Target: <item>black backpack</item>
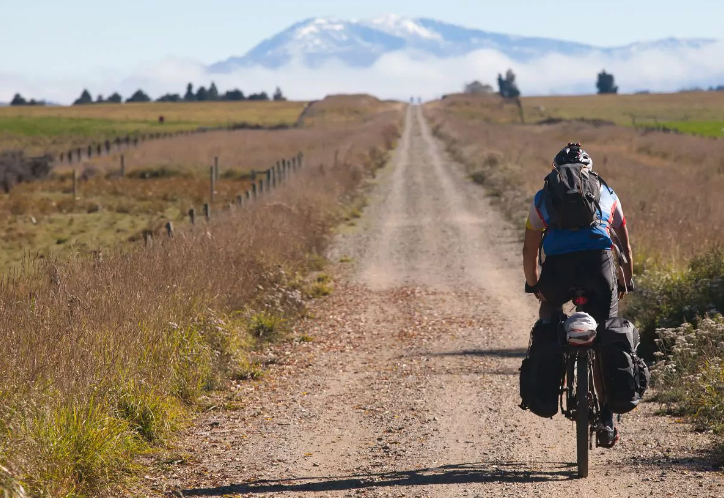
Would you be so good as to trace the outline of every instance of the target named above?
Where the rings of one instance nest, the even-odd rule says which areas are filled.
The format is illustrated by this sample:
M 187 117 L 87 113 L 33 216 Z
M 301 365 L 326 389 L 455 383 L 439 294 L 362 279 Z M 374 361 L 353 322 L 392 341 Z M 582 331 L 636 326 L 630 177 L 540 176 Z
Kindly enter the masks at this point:
M 644 360 L 638 357 L 637 350 L 639 343 L 639 332 L 631 322 L 622 318 L 612 318 L 607 321 L 601 334 L 597 354 L 601 364 L 606 401 L 612 411 L 618 414 L 628 413 L 637 407 L 647 389 L 649 382 L 649 370 Z
M 542 195 L 536 207 L 545 206 L 549 218 L 548 227 L 556 229 L 576 229 L 589 227 L 597 223 L 601 218 L 600 195 L 601 185 L 607 185 L 600 177 L 589 168 L 581 164 L 565 164 L 559 166 L 546 176 Z
M 521 409 L 528 410 L 541 417 L 548 418 L 552 417 L 558 413 L 561 380 L 564 368 L 563 347 L 559 334 L 560 322 L 555 320 L 550 323 L 543 323 L 540 319 L 532 329 L 528 351 L 526 356 L 520 368 L 520 383 Z

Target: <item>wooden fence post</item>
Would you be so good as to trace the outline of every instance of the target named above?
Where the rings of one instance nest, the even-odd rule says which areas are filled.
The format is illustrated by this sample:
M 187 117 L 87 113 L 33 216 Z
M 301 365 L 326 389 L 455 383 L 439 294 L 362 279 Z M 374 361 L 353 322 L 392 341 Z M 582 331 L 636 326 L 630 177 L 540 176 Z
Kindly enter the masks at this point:
M 72 181 L 72 194 L 74 201 L 77 197 L 77 185 L 78 181 L 77 169 L 73 168 Z
M 125 158 L 123 154 L 121 154 L 120 159 L 120 175 L 121 177 L 125 177 Z
M 266 172 L 266 179 L 267 191 L 271 191 L 270 190 L 272 186 L 272 170 L 270 169 L 269 168 Z
M 82 151 L 80 147 L 78 147 L 76 151 L 77 155 L 77 158 L 79 162 L 80 162 L 82 155 Z
M 218 181 L 219 179 L 219 165 L 218 156 L 215 156 L 214 159 L 214 168 L 215 180 Z
M 210 201 L 212 204 L 215 200 L 215 195 L 216 181 L 214 167 L 210 167 Z
M 264 180 L 263 178 L 259 180 L 259 193 L 262 194 L 264 193 Z
M 188 214 L 190 219 L 190 223 L 193 225 L 195 225 L 195 210 L 193 207 L 189 209 Z
M 292 170 L 296 170 L 297 166 L 296 161 L 296 157 L 292 157 L 291 160 Z
M 274 167 L 273 167 L 269 170 L 271 174 L 271 184 L 272 188 L 276 188 L 277 184 L 276 179 L 276 171 Z
M 87 157 L 90 158 L 92 157 L 93 151 L 92 145 L 89 145 L 87 151 Z
M 299 152 L 298 156 L 298 160 L 300 168 L 303 167 L 304 161 L 304 156 L 303 152 Z
M 174 234 L 173 226 L 172 221 L 168 221 L 166 224 L 166 228 L 167 232 L 169 238 L 173 238 Z
M 251 194 L 250 190 L 247 190 L 246 192 L 246 196 L 247 204 L 251 199 Z
M 252 197 L 255 201 L 257 197 L 257 185 L 255 181 L 251 186 L 252 196 Z
M 211 216 L 211 208 L 209 204 L 210 203 L 205 203 L 203 207 L 205 217 L 207 221 L 209 221 Z

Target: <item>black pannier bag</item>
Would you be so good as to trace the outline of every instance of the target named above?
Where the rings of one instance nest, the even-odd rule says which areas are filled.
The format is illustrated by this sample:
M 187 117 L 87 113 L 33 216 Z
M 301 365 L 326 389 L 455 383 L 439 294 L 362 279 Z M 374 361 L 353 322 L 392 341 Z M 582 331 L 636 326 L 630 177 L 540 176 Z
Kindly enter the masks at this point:
M 606 321 L 606 325 L 600 337 L 598 356 L 601 365 L 606 401 L 612 412 L 619 414 L 628 413 L 637 407 L 649 384 L 649 371 L 644 361 L 636 355 L 639 342 L 639 332 L 630 321 L 622 318 L 612 318 Z
M 539 416 L 546 418 L 554 417 L 558 411 L 560 391 L 563 368 L 563 346 L 559 338 L 560 322 L 543 323 L 540 319 L 532 329 L 529 348 L 520 368 L 520 393 L 522 401 L 521 408 L 526 409 Z

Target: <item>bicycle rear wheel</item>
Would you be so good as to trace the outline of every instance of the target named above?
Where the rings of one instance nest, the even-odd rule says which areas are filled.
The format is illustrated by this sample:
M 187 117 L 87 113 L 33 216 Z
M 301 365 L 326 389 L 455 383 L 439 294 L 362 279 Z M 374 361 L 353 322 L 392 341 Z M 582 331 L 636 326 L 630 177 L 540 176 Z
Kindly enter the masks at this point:
M 588 361 L 588 355 L 583 352 L 579 352 L 577 359 L 577 373 L 576 377 L 577 381 L 576 387 L 577 407 L 576 427 L 577 437 L 577 454 L 578 476 L 583 478 L 588 477 L 589 457 L 589 403 L 588 396 L 589 392 Z

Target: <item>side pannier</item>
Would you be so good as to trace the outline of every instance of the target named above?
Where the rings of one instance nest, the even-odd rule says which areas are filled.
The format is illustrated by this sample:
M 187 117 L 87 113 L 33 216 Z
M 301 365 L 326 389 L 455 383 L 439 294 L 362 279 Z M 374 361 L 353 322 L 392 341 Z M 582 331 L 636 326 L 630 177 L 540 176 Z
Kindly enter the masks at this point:
M 543 323 L 540 319 L 532 329 L 528 352 L 520 368 L 520 394 L 522 399 L 521 408 L 529 410 L 540 417 L 549 418 L 557 414 L 558 410 L 562 375 L 564 367 L 563 360 L 563 346 L 559 336 L 560 322 Z
M 606 325 L 601 335 L 597 354 L 601 364 L 606 401 L 612 411 L 618 414 L 628 413 L 637 407 L 649 384 L 649 371 L 647 365 L 637 354 L 637 349 L 639 345 L 639 333 L 635 326 L 628 320 L 621 318 L 613 318 L 606 321 Z

